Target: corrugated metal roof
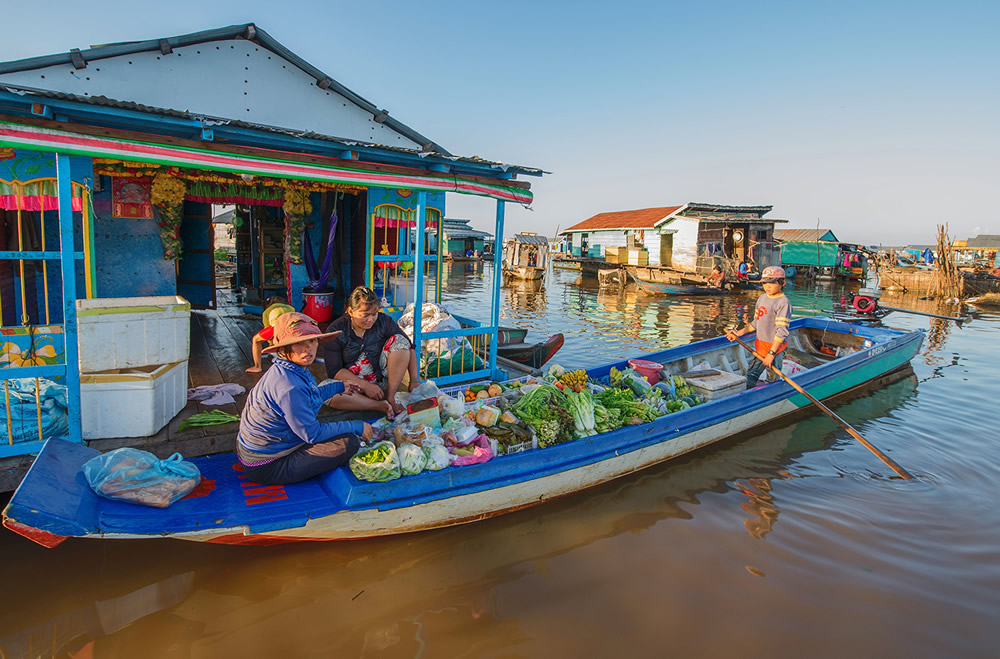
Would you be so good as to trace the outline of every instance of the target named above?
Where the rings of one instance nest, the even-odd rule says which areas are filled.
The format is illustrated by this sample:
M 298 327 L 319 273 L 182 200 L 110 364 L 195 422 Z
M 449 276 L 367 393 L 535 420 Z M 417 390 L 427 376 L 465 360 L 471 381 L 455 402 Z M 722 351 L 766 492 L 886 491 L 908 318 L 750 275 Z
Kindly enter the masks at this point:
M 98 106 L 129 110 L 194 121 L 204 121 L 209 126 L 228 126 L 256 130 L 298 138 L 311 139 L 337 144 L 347 148 L 360 147 L 417 155 L 423 158 L 441 157 L 449 162 L 461 162 L 488 166 L 503 171 L 511 171 L 537 176 L 548 173 L 544 170 L 494 161 L 488 161 L 477 156 L 456 156 L 443 153 L 431 154 L 403 147 L 351 140 L 309 131 L 303 131 L 202 114 L 148 106 L 133 102 L 113 99 L 102 96 L 83 96 L 62 92 L 57 92 L 7 84 L 0 82 L 0 91 L 5 91 L 21 96 L 32 96 L 77 102 Z
M 16 94 L 29 93 L 46 97 L 197 120 L 204 119 L 234 126 L 340 143 L 349 146 L 364 146 L 400 152 L 415 153 L 425 156 L 434 153 L 449 160 L 487 165 L 508 173 L 512 171 L 535 176 L 549 173 L 539 169 L 485 160 L 477 156 L 455 157 L 442 147 L 389 115 L 388 111 L 377 106 L 344 86 L 291 51 L 253 23 L 247 23 L 176 36 L 140 41 L 123 42 L 97 46 L 84 50 L 74 49 L 69 52 L 5 62 L 0 62 L 0 74 L 28 71 L 63 64 L 73 64 L 76 68 L 86 67 L 86 63 L 123 55 L 149 51 L 168 52 L 174 48 L 221 40 L 248 40 L 273 52 L 316 79 L 317 86 L 334 91 L 373 115 L 375 120 L 423 147 L 416 150 L 344 139 L 329 135 L 285 129 L 280 127 L 249 123 L 232 118 L 215 117 L 146 106 L 126 100 L 86 96 L 0 84 L 0 89 L 6 88 Z
M 774 238 L 777 240 L 790 241 L 822 241 L 838 242 L 836 237 L 831 230 L 825 229 L 774 229 Z
M 251 41 L 277 54 L 316 79 L 318 86 L 335 91 L 374 116 L 385 116 L 378 121 L 410 140 L 424 146 L 423 151 L 449 154 L 446 150 L 409 127 L 393 118 L 384 110 L 339 83 L 288 49 L 252 22 L 182 35 L 142 41 L 123 42 L 95 47 L 85 50 L 74 49 L 69 52 L 0 63 L 0 74 L 30 70 L 62 64 L 72 63 L 76 68 L 85 68 L 87 62 L 141 52 L 156 51 L 168 53 L 171 49 L 214 41 L 242 39 Z
M 477 230 L 468 225 L 470 220 L 445 218 L 443 221 L 443 226 L 445 234 L 449 239 L 470 238 L 487 238 L 492 239 L 493 235 L 487 232 Z M 436 234 L 436 229 L 429 232 Z
M 982 249 L 996 249 L 1000 248 L 1000 235 L 979 235 L 968 240 L 966 246 L 967 248 Z
M 548 239 L 544 236 L 533 234 L 515 234 L 514 237 L 517 241 L 525 244 L 538 245 L 548 245 Z
M 563 233 L 586 231 L 624 229 L 643 229 L 652 228 L 661 220 L 680 210 L 684 206 L 671 206 L 625 211 L 620 211 L 600 213 L 566 229 Z

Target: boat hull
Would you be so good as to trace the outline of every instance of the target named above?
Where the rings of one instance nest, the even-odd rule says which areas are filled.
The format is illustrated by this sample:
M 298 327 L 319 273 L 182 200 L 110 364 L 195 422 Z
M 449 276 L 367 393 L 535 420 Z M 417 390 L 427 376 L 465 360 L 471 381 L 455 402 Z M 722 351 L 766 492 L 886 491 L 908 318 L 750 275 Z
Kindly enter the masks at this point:
M 678 296 L 689 295 L 722 295 L 726 293 L 724 289 L 715 287 L 689 284 L 679 284 L 664 282 L 646 280 L 635 278 L 640 289 L 649 293 L 660 295 L 674 295 Z
M 48 545 L 60 537 L 79 536 L 114 538 L 164 537 L 232 544 L 269 544 L 302 540 L 354 539 L 431 529 L 474 521 L 528 507 L 613 480 L 698 449 L 802 409 L 811 403 L 786 383 L 777 382 L 660 418 L 652 422 L 501 458 L 470 467 L 455 467 L 383 483 L 360 482 L 344 468 L 293 486 L 264 486 L 246 481 L 232 454 L 193 459 L 202 471 L 203 483 L 192 495 L 163 510 L 98 499 L 85 482 L 78 467 L 97 453 L 87 447 L 50 439 L 4 512 L 4 524 L 27 537 L 43 534 Z M 826 362 L 797 375 L 795 380 L 817 398 L 826 398 L 853 389 L 906 365 L 920 349 L 923 333 L 853 326 L 826 319 L 809 318 L 793 321 L 792 331 L 814 329 L 851 338 L 859 346 L 855 353 Z M 649 359 L 686 370 L 707 357 L 722 363 L 745 362 L 745 355 L 722 337 L 647 355 Z M 627 361 L 590 369 L 590 375 L 600 378 Z
M 554 356 L 564 343 L 564 337 L 560 332 L 549 337 L 546 341 L 535 344 L 528 344 L 523 342 L 512 342 L 505 344 L 501 343 L 497 351 L 501 357 L 538 369 Z
M 532 281 L 542 279 L 546 270 L 542 268 L 523 266 L 505 269 L 504 268 L 503 275 L 509 278 Z

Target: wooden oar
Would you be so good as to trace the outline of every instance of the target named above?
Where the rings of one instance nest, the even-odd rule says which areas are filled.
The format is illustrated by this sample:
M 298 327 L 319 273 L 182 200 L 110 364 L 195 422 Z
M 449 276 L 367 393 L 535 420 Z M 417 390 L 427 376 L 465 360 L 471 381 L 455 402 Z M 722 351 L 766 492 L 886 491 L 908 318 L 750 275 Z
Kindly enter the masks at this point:
M 861 436 L 854 428 L 817 399 L 807 392 L 790 378 L 772 365 L 769 369 L 799 392 L 805 396 L 831 418 L 900 476 L 905 479 L 912 479 L 911 475 L 877 448 Z M 736 336 L 736 341 L 751 353 L 756 354 L 753 348 Z
M 913 310 L 887 306 L 881 304 L 877 307 L 891 311 L 895 311 L 912 314 L 925 316 L 935 318 L 955 321 L 959 323 L 963 322 L 969 319 L 969 316 L 954 317 Z

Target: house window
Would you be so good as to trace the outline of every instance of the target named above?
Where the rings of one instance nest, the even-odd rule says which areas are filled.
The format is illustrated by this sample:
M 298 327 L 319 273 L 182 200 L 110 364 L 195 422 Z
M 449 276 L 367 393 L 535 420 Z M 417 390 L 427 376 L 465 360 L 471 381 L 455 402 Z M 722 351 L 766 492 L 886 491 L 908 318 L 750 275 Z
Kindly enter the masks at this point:
M 628 241 L 628 247 L 631 249 L 641 249 L 645 247 L 644 238 L 644 230 L 633 230 L 629 232 Z

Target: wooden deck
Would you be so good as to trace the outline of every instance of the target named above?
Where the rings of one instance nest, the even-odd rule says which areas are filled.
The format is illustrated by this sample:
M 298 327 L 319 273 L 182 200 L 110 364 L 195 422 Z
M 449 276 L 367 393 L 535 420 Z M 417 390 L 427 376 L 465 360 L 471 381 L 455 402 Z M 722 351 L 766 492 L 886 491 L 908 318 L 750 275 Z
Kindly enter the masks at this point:
M 242 306 L 237 304 L 231 290 L 218 288 L 216 310 L 192 310 L 189 365 L 189 387 L 228 383 L 243 385 L 245 392 L 235 398 L 235 404 L 208 406 L 192 400 L 162 429 L 155 436 L 91 440 L 86 444 L 103 452 L 121 447 L 133 447 L 149 451 L 162 458 L 178 452 L 187 457 L 234 451 L 238 423 L 177 430 L 183 420 L 196 413 L 215 409 L 239 415 L 245 402 L 247 393 L 263 375 L 246 373 L 245 369 L 252 365 L 252 338 L 262 327 L 261 316 L 244 314 Z M 34 459 L 31 455 L 0 459 L 0 492 L 10 491 L 16 488 Z M 356 419 L 370 417 L 370 413 L 336 411 L 324 406 L 319 418 L 325 421 Z M 326 378 L 325 366 L 317 362 L 311 369 L 319 382 Z M 269 367 L 270 361 L 266 355 L 263 361 L 264 371 Z

